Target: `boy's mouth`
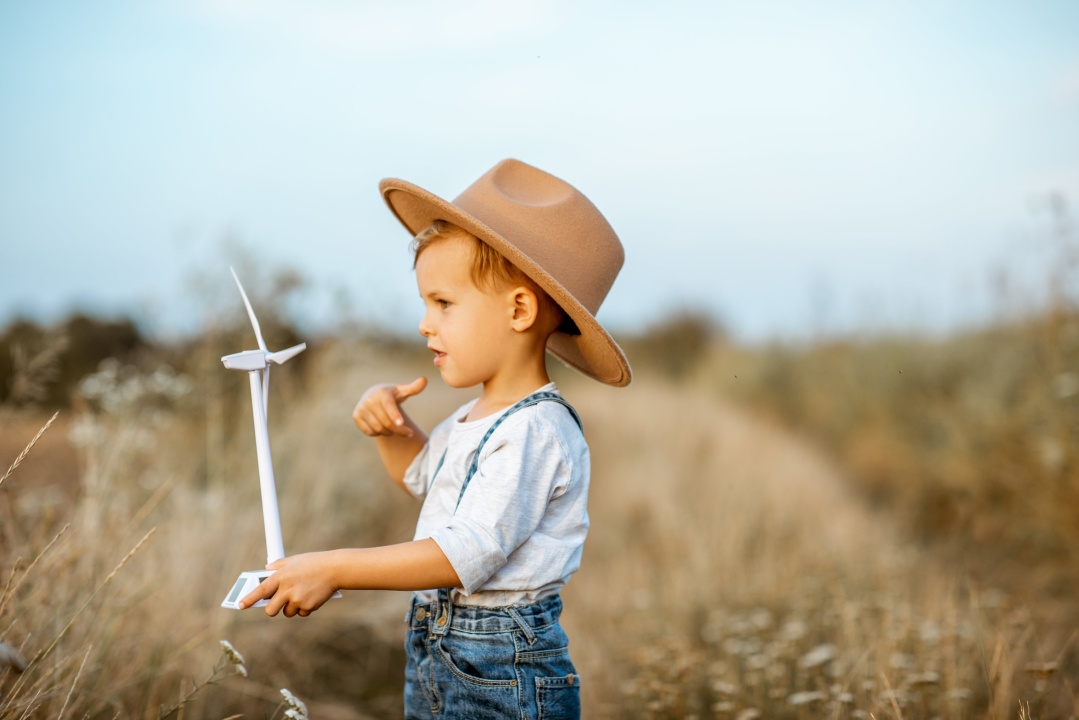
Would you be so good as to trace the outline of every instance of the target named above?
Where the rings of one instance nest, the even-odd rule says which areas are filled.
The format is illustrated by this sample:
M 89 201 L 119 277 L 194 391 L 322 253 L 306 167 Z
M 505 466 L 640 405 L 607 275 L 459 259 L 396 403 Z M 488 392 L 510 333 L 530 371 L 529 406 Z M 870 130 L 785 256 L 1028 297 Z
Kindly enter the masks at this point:
M 442 362 L 446 355 L 446 353 L 430 346 L 428 349 L 435 353 L 435 357 L 433 361 L 436 366 L 439 366 Z

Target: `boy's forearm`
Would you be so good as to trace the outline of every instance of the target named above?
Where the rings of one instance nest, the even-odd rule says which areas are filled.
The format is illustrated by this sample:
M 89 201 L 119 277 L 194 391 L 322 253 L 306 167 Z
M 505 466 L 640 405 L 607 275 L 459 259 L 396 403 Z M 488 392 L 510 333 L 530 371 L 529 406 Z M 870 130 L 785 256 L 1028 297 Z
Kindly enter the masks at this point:
M 427 436 L 420 428 L 410 421 L 406 421 L 414 433 L 410 436 L 393 435 L 381 436 L 375 438 L 380 458 L 388 473 L 395 482 L 404 489 L 403 478 L 410 464 L 423 448 L 427 441 Z
M 423 590 L 444 587 L 455 587 L 460 585 L 459 577 L 435 540 L 425 539 L 393 545 L 369 548 L 344 549 L 332 551 L 334 586 L 344 589 Z
M 271 616 L 283 611 L 288 618 L 297 614 L 304 616 L 317 609 L 328 600 L 336 589 L 419 590 L 460 586 L 459 578 L 443 552 L 433 540 L 427 539 L 395 545 L 360 549 L 346 549 L 303 554 L 280 559 L 266 566 L 275 572 L 239 602 L 241 608 L 251 607 L 260 600 L 269 599 L 264 611 Z

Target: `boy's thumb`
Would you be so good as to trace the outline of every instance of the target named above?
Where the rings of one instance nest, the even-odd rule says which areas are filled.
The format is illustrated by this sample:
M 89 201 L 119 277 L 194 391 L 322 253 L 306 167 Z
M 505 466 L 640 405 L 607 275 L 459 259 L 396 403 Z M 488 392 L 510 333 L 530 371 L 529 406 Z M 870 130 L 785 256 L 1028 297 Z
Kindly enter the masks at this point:
M 409 383 L 401 385 L 397 385 L 394 389 L 394 393 L 395 399 L 399 402 L 418 394 L 424 390 L 427 384 L 427 378 L 422 376 Z

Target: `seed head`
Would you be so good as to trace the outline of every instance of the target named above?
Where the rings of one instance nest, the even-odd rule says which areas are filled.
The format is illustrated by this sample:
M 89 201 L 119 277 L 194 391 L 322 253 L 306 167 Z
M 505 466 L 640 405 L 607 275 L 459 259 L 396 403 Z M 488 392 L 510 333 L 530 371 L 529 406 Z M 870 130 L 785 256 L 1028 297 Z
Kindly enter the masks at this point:
M 806 691 L 794 693 L 787 698 L 787 702 L 792 705 L 797 706 L 807 705 L 816 702 L 825 700 L 827 697 L 825 693 L 818 691 L 811 692 Z
M 10 667 L 17 673 L 21 673 L 27 668 L 27 662 L 17 650 L 6 642 L 0 642 L 0 670 Z
M 281 688 L 280 693 L 284 699 L 285 703 L 289 705 L 290 710 L 295 712 L 300 720 L 307 720 L 308 714 L 306 705 L 290 691 L 286 688 Z M 289 711 L 286 711 L 286 716 L 293 717 L 289 715 Z
M 231 664 L 242 667 L 245 663 L 243 656 L 239 653 L 229 641 L 223 639 L 219 641 L 222 648 L 222 651 Z M 246 676 L 246 670 L 242 673 Z
M 816 646 L 802 657 L 799 661 L 799 665 L 805 669 L 813 669 L 827 664 L 835 659 L 837 655 L 837 649 L 835 645 L 824 643 Z
M 907 682 L 912 686 L 931 686 L 940 684 L 941 679 L 939 674 L 933 671 L 926 671 L 926 672 L 914 674 L 907 678 Z

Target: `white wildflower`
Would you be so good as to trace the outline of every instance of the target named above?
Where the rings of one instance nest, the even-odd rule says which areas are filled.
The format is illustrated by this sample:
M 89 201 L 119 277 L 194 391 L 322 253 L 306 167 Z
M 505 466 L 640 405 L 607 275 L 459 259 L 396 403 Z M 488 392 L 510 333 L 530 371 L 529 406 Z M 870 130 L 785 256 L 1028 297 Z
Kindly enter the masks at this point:
M 911 696 L 905 691 L 901 689 L 896 690 L 889 690 L 885 691 L 880 694 L 880 702 L 889 704 L 893 702 L 901 706 L 907 706 L 911 701 Z
M 912 674 L 907 680 L 908 683 L 913 686 L 924 686 L 937 685 L 940 683 L 941 679 L 939 674 L 933 671 L 925 671 L 927 672 Z
M 766 630 L 772 627 L 774 623 L 774 618 L 770 611 L 764 608 L 759 608 L 751 612 L 749 620 L 759 630 Z
M 894 652 L 891 656 L 889 662 L 890 667 L 897 669 L 909 669 L 915 666 L 916 660 L 913 655 L 900 652 Z
M 732 683 L 720 680 L 713 683 L 712 687 L 715 692 L 719 694 L 732 696 L 738 693 L 738 687 Z
M 99 422 L 90 414 L 83 413 L 78 415 L 72 423 L 68 432 L 68 440 L 76 447 L 89 447 L 100 443 L 102 434 Z
M 786 622 L 781 631 L 782 636 L 787 640 L 794 641 L 802 639 L 808 632 L 808 627 L 805 622 L 796 619 Z
M 973 694 L 971 690 L 966 688 L 959 687 L 946 691 L 945 696 L 948 700 L 956 702 L 964 702 L 969 700 L 972 698 Z
M 746 649 L 745 643 L 737 638 L 732 637 L 724 641 L 722 646 L 725 653 L 732 655 L 739 656 L 745 653 Z
M 245 663 L 243 656 L 239 653 L 229 641 L 223 639 L 219 641 L 224 654 L 233 665 L 243 666 Z M 246 677 L 246 671 L 244 673 Z
M 290 720 L 307 720 L 306 716 L 301 714 L 301 713 L 293 708 L 288 708 L 284 713 L 284 717 Z
M 281 688 L 280 693 L 284 699 L 285 703 L 293 710 L 297 712 L 299 716 L 302 720 L 307 720 L 308 714 L 306 705 L 290 691 L 286 688 Z
M 795 706 L 799 706 L 821 701 L 827 698 L 825 693 L 819 691 L 807 692 L 798 692 L 793 694 L 788 697 L 788 703 Z
M 802 657 L 799 661 L 799 665 L 805 669 L 813 669 L 826 664 L 834 660 L 837 654 L 837 649 L 835 645 L 826 643 L 816 646 Z
M 121 365 L 114 357 L 102 361 L 96 372 L 85 377 L 79 384 L 79 390 L 83 397 L 108 414 L 118 415 L 128 411 L 142 413 L 151 410 L 153 405 L 172 404 L 191 393 L 192 382 L 167 365 L 160 366 L 151 372 L 141 371 L 138 367 Z
M 1060 399 L 1066 399 L 1074 395 L 1079 392 L 1079 376 L 1072 372 L 1062 372 L 1055 377 L 1053 382 L 1056 395 Z
M 0 641 L 0 672 L 8 667 L 12 668 L 15 673 L 22 673 L 26 669 L 27 663 L 21 654 L 13 647 L 7 643 Z
M 765 653 L 756 653 L 748 657 L 746 661 L 749 668 L 758 671 L 767 668 L 772 662 L 773 658 L 769 655 Z

